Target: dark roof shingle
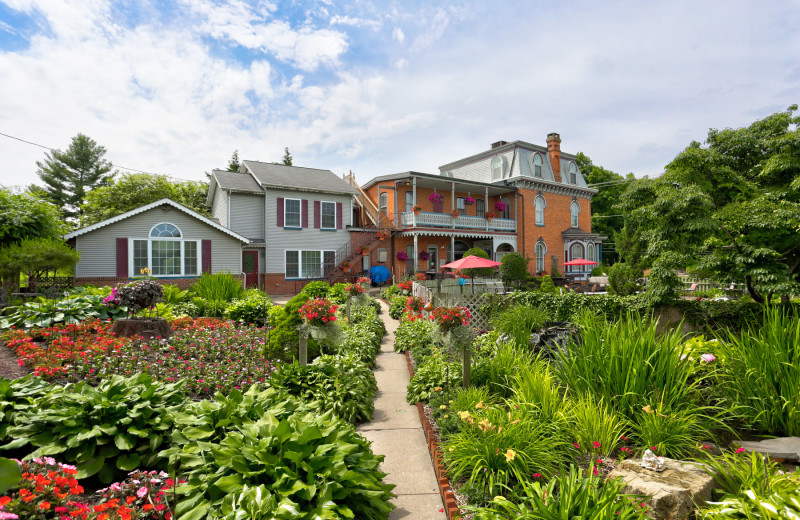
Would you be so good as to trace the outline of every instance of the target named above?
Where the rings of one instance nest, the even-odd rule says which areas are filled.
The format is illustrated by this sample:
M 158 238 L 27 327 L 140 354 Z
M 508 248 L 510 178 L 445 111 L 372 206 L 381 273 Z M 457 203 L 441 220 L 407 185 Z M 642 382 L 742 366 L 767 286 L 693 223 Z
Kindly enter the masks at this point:
M 220 188 L 225 189 L 239 191 L 263 192 L 263 190 L 251 175 L 246 173 L 240 173 L 221 170 L 214 170 L 213 173 L 214 177 L 216 178 Z
M 357 192 L 350 185 L 329 170 L 280 165 L 247 160 L 242 163 L 258 180 L 264 186 L 282 187 L 282 188 L 352 194 Z

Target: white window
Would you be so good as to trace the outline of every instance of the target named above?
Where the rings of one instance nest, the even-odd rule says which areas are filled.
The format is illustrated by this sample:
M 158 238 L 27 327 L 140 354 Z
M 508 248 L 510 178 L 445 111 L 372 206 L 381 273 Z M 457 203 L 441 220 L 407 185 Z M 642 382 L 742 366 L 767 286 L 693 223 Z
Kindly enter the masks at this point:
M 502 158 L 499 156 L 495 156 L 491 162 L 492 180 L 497 180 L 502 178 L 503 172 L 503 167 Z
M 285 278 L 289 279 L 294 278 L 312 278 L 322 277 L 326 271 L 335 268 L 335 251 L 303 250 L 285 250 Z
M 575 228 L 579 227 L 579 223 L 578 218 L 580 211 L 580 206 L 577 201 L 573 201 L 570 206 L 571 218 L 571 227 Z
M 545 198 L 541 195 L 537 195 L 534 202 L 535 208 L 535 222 L 537 226 L 544 226 L 544 209 L 546 206 Z
M 583 246 L 579 243 L 574 243 L 570 249 L 570 254 L 571 260 L 579 259 L 583 259 Z
M 284 227 L 301 228 L 301 199 L 287 199 L 284 200 Z
M 336 229 L 336 204 L 333 202 L 326 202 L 322 201 L 320 205 L 321 218 L 320 219 L 321 229 Z
M 586 255 L 586 259 L 590 261 L 594 261 L 595 260 L 594 255 L 595 257 L 594 253 L 595 249 L 594 244 L 588 244 L 586 249 L 587 253 Z
M 456 208 L 458 211 L 460 215 L 466 215 L 466 211 L 465 198 L 461 197 L 457 197 L 456 200 Z
M 577 167 L 576 165 L 573 161 L 569 166 L 569 182 L 572 184 L 577 184 Z
M 546 248 L 543 242 L 538 242 L 535 247 L 536 263 L 536 271 L 540 273 L 544 271 Z
M 169 223 L 160 223 L 151 228 L 148 239 L 132 239 L 131 264 L 133 276 L 138 276 L 146 267 L 153 276 L 193 276 L 198 274 L 199 260 L 199 245 L 197 240 L 183 240 L 181 230 L 174 225 Z
M 483 199 L 477 199 L 476 202 L 476 216 L 481 217 L 485 216 L 485 200 Z
M 405 211 L 410 213 L 413 209 L 414 202 L 413 201 L 413 191 L 406 191 L 405 194 Z
M 538 178 L 542 178 L 542 168 L 543 162 L 541 154 L 535 153 L 533 156 L 533 172 L 534 176 Z
M 384 192 L 379 194 L 379 210 L 381 214 L 386 215 L 388 214 L 388 193 Z

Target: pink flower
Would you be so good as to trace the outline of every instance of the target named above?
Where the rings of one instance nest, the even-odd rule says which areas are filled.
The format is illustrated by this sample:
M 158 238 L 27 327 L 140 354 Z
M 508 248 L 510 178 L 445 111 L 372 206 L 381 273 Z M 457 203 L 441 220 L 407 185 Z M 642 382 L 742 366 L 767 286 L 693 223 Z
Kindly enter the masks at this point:
M 601 442 L 595 441 L 593 441 L 593 448 L 595 449 L 599 449 L 601 446 Z
M 573 443 L 573 445 L 575 448 L 576 449 L 580 449 L 580 447 L 579 443 Z
M 147 495 L 148 491 L 147 487 L 143 486 L 144 487 L 139 488 L 136 493 L 137 497 L 142 498 L 146 495 Z
M 742 453 L 746 451 L 743 447 L 738 447 L 735 452 L 737 454 L 738 454 Z
M 711 363 L 715 361 L 716 357 L 712 354 L 708 353 L 703 353 L 700 357 L 701 362 L 707 363 Z

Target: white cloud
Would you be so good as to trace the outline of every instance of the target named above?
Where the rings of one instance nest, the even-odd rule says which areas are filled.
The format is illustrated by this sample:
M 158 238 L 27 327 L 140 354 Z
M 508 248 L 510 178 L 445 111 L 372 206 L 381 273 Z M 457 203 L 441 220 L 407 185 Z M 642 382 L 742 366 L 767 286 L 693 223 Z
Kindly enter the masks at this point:
M 397 41 L 402 44 L 405 40 L 405 35 L 402 29 L 398 27 L 395 27 L 392 32 L 392 37 Z
M 336 15 L 331 18 L 330 23 L 332 25 L 342 25 L 358 27 L 369 27 L 376 31 L 380 29 L 382 25 L 382 21 L 355 17 Z
M 400 58 L 394 62 L 394 66 L 397 70 L 401 71 L 407 67 L 409 62 L 404 58 Z

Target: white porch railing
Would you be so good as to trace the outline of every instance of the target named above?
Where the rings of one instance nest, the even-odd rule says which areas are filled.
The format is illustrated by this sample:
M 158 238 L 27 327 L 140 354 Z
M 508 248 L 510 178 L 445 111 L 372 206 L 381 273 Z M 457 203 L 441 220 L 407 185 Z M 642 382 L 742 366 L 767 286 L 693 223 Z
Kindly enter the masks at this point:
M 435 227 L 455 229 L 478 229 L 490 231 L 505 231 L 516 232 L 516 220 L 510 219 L 495 218 L 490 221 L 482 217 L 461 215 L 457 218 L 453 218 L 451 214 L 443 213 L 421 212 L 418 214 L 411 212 L 403 212 L 401 215 L 401 228 L 422 227 Z

